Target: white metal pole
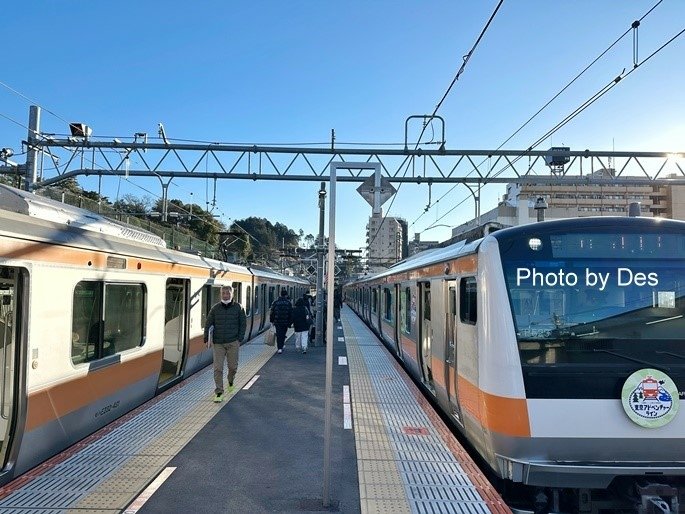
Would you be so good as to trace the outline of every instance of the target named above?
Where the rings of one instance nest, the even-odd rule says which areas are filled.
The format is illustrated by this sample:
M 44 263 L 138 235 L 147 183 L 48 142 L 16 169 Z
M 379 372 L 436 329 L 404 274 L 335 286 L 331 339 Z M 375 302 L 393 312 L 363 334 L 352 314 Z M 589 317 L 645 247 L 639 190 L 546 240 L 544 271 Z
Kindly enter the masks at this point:
M 323 497 L 323 506 L 327 508 L 330 504 L 330 457 L 331 435 L 332 380 L 333 345 L 335 340 L 335 335 L 333 323 L 334 311 L 335 237 L 336 184 L 337 166 L 331 162 L 330 169 L 329 219 L 329 227 L 327 285 L 327 300 L 326 361 L 325 404 L 324 451 L 324 474 Z

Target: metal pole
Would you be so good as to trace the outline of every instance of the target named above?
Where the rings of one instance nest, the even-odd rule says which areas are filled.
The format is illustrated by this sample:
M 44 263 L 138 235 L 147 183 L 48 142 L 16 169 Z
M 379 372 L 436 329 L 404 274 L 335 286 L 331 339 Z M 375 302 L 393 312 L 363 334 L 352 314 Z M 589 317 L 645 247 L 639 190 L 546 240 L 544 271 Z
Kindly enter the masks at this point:
M 332 370 L 334 331 L 333 321 L 334 313 L 334 296 L 335 220 L 336 182 L 337 169 L 335 164 L 330 164 L 329 230 L 327 284 L 327 332 L 325 400 L 324 454 L 324 472 L 323 505 L 326 509 L 330 504 L 330 464 L 332 385 Z
M 316 305 L 316 327 L 315 340 L 314 345 L 318 347 L 323 346 L 323 328 L 324 324 L 323 315 L 323 286 L 324 264 L 324 249 L 323 251 L 324 239 L 325 209 L 325 201 L 326 195 L 325 182 L 321 182 L 319 193 L 319 232 L 317 240 L 317 276 Z
M 40 131 L 40 106 L 30 106 L 29 123 L 27 142 L 27 147 L 25 184 L 25 191 L 31 191 L 34 187 L 37 180 L 38 154 L 40 151 L 36 144 L 39 139 L 37 136 Z

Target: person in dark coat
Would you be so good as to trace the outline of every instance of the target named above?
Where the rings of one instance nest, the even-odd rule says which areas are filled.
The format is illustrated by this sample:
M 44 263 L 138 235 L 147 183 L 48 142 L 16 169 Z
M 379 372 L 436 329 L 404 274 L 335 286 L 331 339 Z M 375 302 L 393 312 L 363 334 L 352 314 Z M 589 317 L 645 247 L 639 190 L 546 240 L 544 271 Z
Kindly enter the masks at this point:
M 336 290 L 335 294 L 334 295 L 334 317 L 336 321 L 339 321 L 340 317 L 340 313 L 342 306 L 342 295 L 340 291 Z
M 288 297 L 288 293 L 286 289 L 283 289 L 280 294 L 280 298 L 273 303 L 270 310 L 270 322 L 276 327 L 277 349 L 278 347 L 277 353 L 282 354 L 287 330 L 292 324 L 292 315 L 293 307 Z
M 312 321 L 311 315 L 309 310 L 305 304 L 305 299 L 301 298 L 296 301 L 292 316 L 294 329 L 295 333 L 295 344 L 296 350 L 301 350 L 303 354 L 306 354 L 308 346 L 308 334 Z
M 204 338 L 205 345 L 210 342 L 210 335 L 213 346 L 213 353 L 215 388 L 214 402 L 220 402 L 224 399 L 223 376 L 223 362 L 227 360 L 228 370 L 228 390 L 229 394 L 234 392 L 234 379 L 237 372 L 240 343 L 244 340 L 246 329 L 246 316 L 243 307 L 233 300 L 233 287 L 229 285 L 221 287 L 221 300 L 210 309 L 205 323 Z

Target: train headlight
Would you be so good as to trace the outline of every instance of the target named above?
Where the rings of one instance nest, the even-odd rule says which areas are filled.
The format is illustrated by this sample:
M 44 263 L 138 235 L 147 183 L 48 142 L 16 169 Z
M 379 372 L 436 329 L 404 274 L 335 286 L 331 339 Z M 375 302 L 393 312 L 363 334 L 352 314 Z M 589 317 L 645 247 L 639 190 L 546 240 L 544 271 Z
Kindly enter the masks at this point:
M 539 250 L 542 246 L 542 241 L 538 238 L 530 238 L 528 242 L 528 244 L 531 250 L 535 251 Z

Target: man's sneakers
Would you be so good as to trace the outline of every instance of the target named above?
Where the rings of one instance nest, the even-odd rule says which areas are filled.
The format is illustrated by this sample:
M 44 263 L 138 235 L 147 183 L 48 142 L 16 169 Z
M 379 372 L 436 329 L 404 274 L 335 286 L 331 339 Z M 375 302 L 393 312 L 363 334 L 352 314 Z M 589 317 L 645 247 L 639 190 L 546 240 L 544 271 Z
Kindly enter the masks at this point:
M 216 393 L 214 399 L 213 398 L 214 403 L 218 403 L 222 402 L 224 398 L 223 393 Z
M 283 352 L 283 350 L 282 349 L 278 349 L 277 352 L 278 354 L 282 354 Z
M 235 392 L 235 386 L 233 384 L 229 384 L 228 389 L 228 393 L 231 394 Z

